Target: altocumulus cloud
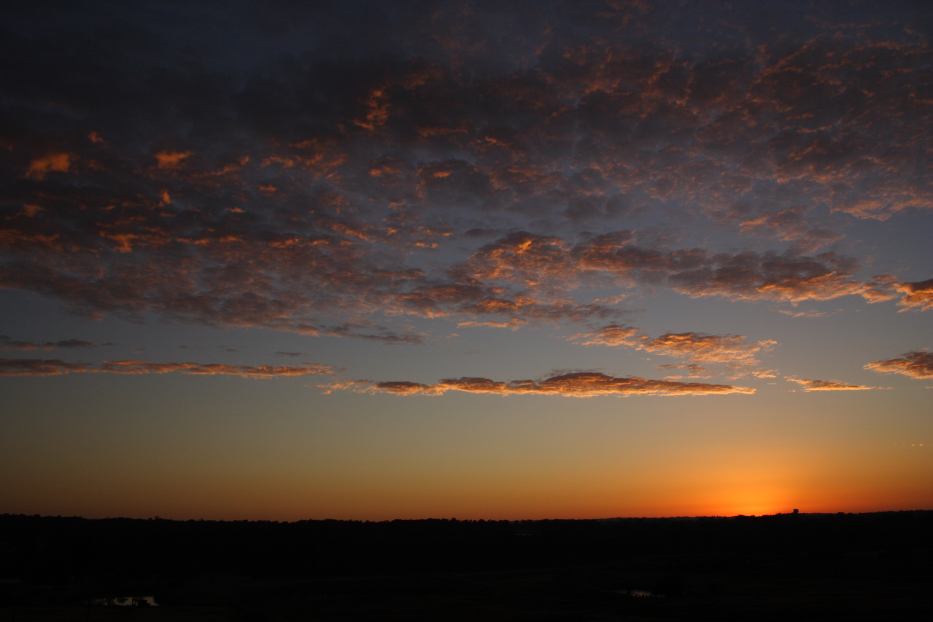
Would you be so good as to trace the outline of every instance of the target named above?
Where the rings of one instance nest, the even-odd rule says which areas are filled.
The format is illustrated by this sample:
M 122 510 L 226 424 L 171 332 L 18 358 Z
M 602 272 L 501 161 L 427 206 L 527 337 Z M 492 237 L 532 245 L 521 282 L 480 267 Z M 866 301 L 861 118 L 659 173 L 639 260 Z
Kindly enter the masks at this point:
M 901 297 L 897 304 L 905 310 L 911 309 L 925 311 L 933 310 L 933 279 L 929 279 L 924 281 L 914 282 L 896 283 L 895 288 Z
M 864 367 L 869 370 L 881 373 L 897 374 L 916 379 L 933 379 L 933 353 L 926 351 L 913 351 L 904 354 L 900 357 L 869 362 Z
M 407 315 L 513 328 L 529 323 L 616 321 L 619 309 L 597 302 L 585 289 L 590 282 L 622 288 L 667 287 L 687 296 L 796 303 L 854 296 L 874 303 L 900 296 L 901 307 L 929 312 L 929 282 L 862 275 L 859 262 L 834 249 L 851 218 L 876 221 L 933 207 L 924 149 L 931 143 L 927 76 L 931 54 L 911 4 L 850 5 L 842 17 L 832 3 L 791 3 L 789 10 L 766 12 L 753 5 L 686 5 L 671 12 L 665 3 L 542 2 L 536 12 L 513 9 L 464 13 L 458 2 L 358 4 L 348 1 L 324 10 L 319 3 L 279 5 L 259 18 L 248 3 L 217 8 L 170 4 L 153 13 L 125 3 L 97 13 L 66 4 L 51 12 L 25 4 L 3 16 L 0 53 L 23 60 L 10 67 L 1 112 L 9 129 L 0 140 L 0 192 L 0 286 L 44 293 L 79 313 L 166 316 L 215 325 L 258 327 L 407 344 L 422 336 L 382 324 Z M 644 215 L 665 216 L 675 204 L 684 227 L 683 240 L 657 240 L 637 227 L 600 236 Z M 735 235 L 728 252 L 699 242 Z M 224 33 L 243 34 L 235 50 Z
M 638 330 L 630 326 L 610 324 L 593 331 L 572 336 L 571 340 L 587 346 L 601 345 L 626 347 L 662 355 L 688 359 L 695 362 L 718 363 L 726 363 L 736 365 L 758 365 L 757 355 L 772 348 L 778 344 L 775 340 L 762 340 L 749 343 L 743 335 L 713 335 L 694 332 L 666 333 L 654 338 L 640 334 Z
M 454 392 L 507 396 L 514 395 L 540 395 L 585 398 L 604 396 L 624 396 L 637 395 L 660 396 L 755 394 L 755 389 L 750 387 L 650 379 L 635 376 L 617 377 L 595 372 L 574 372 L 549 376 L 540 380 L 516 380 L 505 382 L 478 377 L 447 378 L 431 385 L 408 381 L 388 381 L 382 382 L 360 381 L 339 382 L 322 385 L 324 392 L 347 390 L 364 393 L 383 393 L 401 396 L 427 395 L 436 396 Z

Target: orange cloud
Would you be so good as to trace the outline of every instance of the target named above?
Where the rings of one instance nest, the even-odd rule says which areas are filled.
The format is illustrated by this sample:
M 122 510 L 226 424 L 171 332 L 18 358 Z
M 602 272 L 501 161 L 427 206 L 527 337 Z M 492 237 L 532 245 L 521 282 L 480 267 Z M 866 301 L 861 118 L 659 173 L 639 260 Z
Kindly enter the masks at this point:
M 933 279 L 929 279 L 924 281 L 914 282 L 897 283 L 894 287 L 902 296 L 897 305 L 904 308 L 901 310 L 916 309 L 923 311 L 933 310 Z
M 786 380 L 797 384 L 802 387 L 804 392 L 819 392 L 842 391 L 856 391 L 877 390 L 882 388 L 873 386 L 849 384 L 838 381 L 828 380 L 807 379 L 794 376 L 785 376 Z
M 354 119 L 354 124 L 362 128 L 372 131 L 379 127 L 385 125 L 389 118 L 389 114 L 390 108 L 388 98 L 384 88 L 376 88 L 371 91 L 366 103 L 367 110 L 365 119 Z
M 573 274 L 574 268 L 568 245 L 560 238 L 519 232 L 505 237 L 494 243 L 484 246 L 471 257 L 464 268 L 470 278 L 478 280 L 506 280 L 523 282 L 527 286 L 539 285 L 544 279 L 568 276 Z
M 594 331 L 573 336 L 572 340 L 584 345 L 622 346 L 661 355 L 688 359 L 698 362 L 754 365 L 758 363 L 757 354 L 770 349 L 777 345 L 776 340 L 763 340 L 749 343 L 743 335 L 711 335 L 694 332 L 674 333 L 666 333 L 654 339 L 639 334 L 637 328 L 615 324 L 610 324 Z
M 22 213 L 28 218 L 33 218 L 37 216 L 43 209 L 42 207 L 36 204 L 31 203 L 23 204 Z
M 916 379 L 933 379 L 933 353 L 922 351 L 911 351 L 897 358 L 869 362 L 863 368 L 880 373 L 888 373 L 897 374 Z
M 154 154 L 158 169 L 173 169 L 177 167 L 185 160 L 191 156 L 193 152 L 187 151 L 161 151 Z
M 638 348 L 641 337 L 638 330 L 634 327 L 615 324 L 610 324 L 591 332 L 575 335 L 570 339 L 586 346 L 621 346 Z
M 333 374 L 334 370 L 330 366 L 318 364 L 300 366 L 234 365 L 211 363 L 177 362 L 160 363 L 135 360 L 118 360 L 105 362 L 97 366 L 85 363 L 68 362 L 56 359 L 0 359 L 0 376 L 52 376 L 79 373 L 101 373 L 123 375 L 140 375 L 178 373 L 193 375 L 205 375 L 234 376 L 255 379 L 266 379 L 278 377 L 297 377 Z
M 688 358 L 695 361 L 729 363 L 757 364 L 756 355 L 777 345 L 776 340 L 764 340 L 748 343 L 743 335 L 710 335 L 693 332 L 684 333 L 667 333 L 642 344 L 641 349 L 653 353 L 677 357 Z
M 683 382 L 632 377 L 617 377 L 595 372 L 573 372 L 551 376 L 542 380 L 518 380 L 502 382 L 480 377 L 466 377 L 442 380 L 434 384 L 425 384 L 408 381 L 371 382 L 357 381 L 330 384 L 322 387 L 327 393 L 336 390 L 348 390 L 367 393 L 385 393 L 402 396 L 423 395 L 437 396 L 452 392 L 500 395 L 544 395 L 581 398 L 604 396 L 619 396 L 640 395 L 661 396 L 755 394 L 755 388 L 717 384 Z
M 777 377 L 777 371 L 773 369 L 761 369 L 750 372 L 753 377 L 760 379 L 773 379 Z
M 72 156 L 68 153 L 60 152 L 47 155 L 31 161 L 26 175 L 29 179 L 42 180 L 51 172 L 59 172 L 63 173 L 69 171 L 72 163 Z

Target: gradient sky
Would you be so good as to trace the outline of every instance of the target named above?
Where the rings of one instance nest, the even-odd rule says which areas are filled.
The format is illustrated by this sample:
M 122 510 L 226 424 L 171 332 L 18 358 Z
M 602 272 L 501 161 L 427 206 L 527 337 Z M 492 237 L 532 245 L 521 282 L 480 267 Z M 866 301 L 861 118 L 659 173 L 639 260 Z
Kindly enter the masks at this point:
M 187 518 L 508 518 L 646 516 L 933 508 L 933 51 L 933 5 L 927 2 L 618 2 L 26 2 L 4 14 L 0 65 L 0 512 Z

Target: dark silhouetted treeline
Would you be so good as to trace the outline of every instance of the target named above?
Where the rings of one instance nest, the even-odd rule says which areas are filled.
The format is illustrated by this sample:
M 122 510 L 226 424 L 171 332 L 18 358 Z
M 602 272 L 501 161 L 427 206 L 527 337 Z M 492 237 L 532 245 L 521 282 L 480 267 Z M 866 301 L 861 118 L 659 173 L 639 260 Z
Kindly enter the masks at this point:
M 148 612 L 134 611 L 135 619 L 328 620 L 382 619 L 517 620 L 720 619 L 724 618 L 785 619 L 933 619 L 933 511 L 865 514 L 779 515 L 763 517 L 517 521 L 430 520 L 377 522 L 309 521 L 291 523 L 62 518 L 0 515 L 0 621 L 42 619 L 99 620 L 128 615 L 93 605 L 103 599 L 127 595 L 153 595 L 160 606 Z

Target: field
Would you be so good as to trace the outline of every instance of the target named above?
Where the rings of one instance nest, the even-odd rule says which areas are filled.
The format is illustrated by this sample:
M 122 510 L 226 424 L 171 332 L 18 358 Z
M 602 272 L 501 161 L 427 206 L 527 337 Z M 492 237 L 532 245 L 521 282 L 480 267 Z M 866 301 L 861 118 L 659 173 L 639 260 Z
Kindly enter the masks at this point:
M 711 518 L 501 522 L 440 520 L 373 523 L 325 521 L 291 523 L 136 520 L 96 520 L 0 516 L 0 621 L 89 620 L 465 620 L 786 620 L 815 619 L 862 620 L 933 619 L 933 512 Z M 127 595 L 153 595 L 158 608 L 101 606 L 105 600 Z

